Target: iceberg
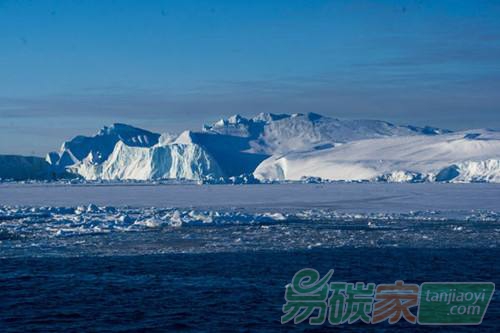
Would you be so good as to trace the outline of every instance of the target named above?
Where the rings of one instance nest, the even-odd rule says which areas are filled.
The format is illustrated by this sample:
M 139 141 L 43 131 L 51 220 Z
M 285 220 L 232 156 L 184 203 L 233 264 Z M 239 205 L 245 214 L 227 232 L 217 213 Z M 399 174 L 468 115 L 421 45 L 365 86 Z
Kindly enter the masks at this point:
M 251 118 L 235 115 L 204 126 L 200 131 L 186 130 L 179 135 L 155 133 L 128 125 L 117 123 L 102 129 L 94 136 L 78 136 L 64 143 L 59 151 L 48 153 L 45 162 L 31 158 L 5 159 L 0 167 L 4 170 L 2 178 L 25 179 L 53 179 L 66 172 L 88 180 L 136 180 L 145 181 L 169 179 L 193 180 L 205 183 L 247 183 L 282 181 L 318 182 L 327 181 L 429 182 L 500 182 L 500 132 L 483 129 L 453 132 L 448 130 L 432 127 L 402 126 L 379 120 L 341 120 L 313 113 L 301 114 L 280 114 L 262 113 Z M 17 172 L 14 165 L 19 165 Z
M 399 136 L 353 141 L 332 148 L 314 151 L 294 152 L 282 155 L 272 156 L 263 162 L 256 168 L 254 175 L 257 179 L 266 180 L 299 180 L 305 177 L 319 177 L 323 179 L 339 181 L 379 181 L 402 182 L 438 181 L 461 182 L 498 182 L 500 178 L 500 165 L 498 156 L 500 156 L 500 132 L 489 130 L 476 130 L 474 136 L 470 136 L 470 131 L 450 133 L 434 136 L 423 135 L 413 136 Z
M 91 158 L 93 162 L 98 163 L 104 162 L 110 155 L 118 141 L 123 141 L 126 145 L 134 147 L 150 147 L 158 143 L 160 136 L 159 134 L 154 133 L 128 125 L 119 123 L 116 123 L 110 126 L 102 128 L 96 135 L 91 137 L 79 135 L 72 139 L 63 143 L 59 152 L 50 152 L 46 157 L 47 162 L 53 166 L 57 166 L 63 169 L 67 166 L 72 165 L 81 161 L 86 158 Z
M 144 180 L 167 179 L 179 179 L 200 180 L 205 177 L 221 177 L 223 174 L 217 162 L 198 145 L 194 144 L 179 144 L 175 143 L 162 146 L 155 146 L 150 148 L 144 147 L 133 147 L 126 145 L 123 141 L 119 141 L 116 145 L 113 151 L 105 162 L 98 164 L 93 162 L 92 159 L 86 159 L 81 162 L 69 167 L 69 170 L 82 176 L 88 180 L 95 180 L 99 179 L 108 180 Z

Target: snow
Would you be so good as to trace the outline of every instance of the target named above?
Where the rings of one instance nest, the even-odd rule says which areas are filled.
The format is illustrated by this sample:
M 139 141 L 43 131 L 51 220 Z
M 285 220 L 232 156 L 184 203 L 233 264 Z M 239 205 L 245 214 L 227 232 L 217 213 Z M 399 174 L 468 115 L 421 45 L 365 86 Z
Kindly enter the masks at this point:
M 120 179 L 151 180 L 165 178 L 183 178 L 193 180 L 219 178 L 230 179 L 253 173 L 260 163 L 270 156 L 290 152 L 308 150 L 321 150 L 337 146 L 341 143 L 359 139 L 400 135 L 412 136 L 430 131 L 414 127 L 397 126 L 386 122 L 369 120 L 343 121 L 311 113 L 290 115 L 261 114 L 253 118 L 247 118 L 237 115 L 219 121 L 210 126 L 205 126 L 202 132 L 184 131 L 175 139 L 171 134 L 160 137 L 159 149 L 155 147 L 150 150 L 138 149 L 128 149 L 128 143 L 118 140 L 116 148 L 103 163 L 88 158 L 84 161 L 75 163 L 71 170 L 90 180 L 99 179 Z M 150 162 L 152 151 L 159 156 L 157 160 Z M 180 165 L 177 169 L 170 170 L 172 165 Z M 431 134 L 439 132 L 436 128 Z
M 389 227 L 403 229 L 406 224 L 419 222 L 439 222 L 442 229 L 446 222 L 453 222 L 453 230 L 457 231 L 456 224 L 462 222 L 491 222 L 500 223 L 500 216 L 498 212 L 486 211 L 459 212 L 451 216 L 443 212 L 429 211 L 417 211 L 406 213 L 349 213 L 326 209 L 304 210 L 291 213 L 272 211 L 261 213 L 253 212 L 188 209 L 150 207 L 150 208 L 99 206 L 90 203 L 88 206 L 65 207 L 46 206 L 42 207 L 16 207 L 0 205 L 0 220 L 5 222 L 0 223 L 0 230 L 2 234 L 19 234 L 35 236 L 55 237 L 112 232 L 133 232 L 172 227 L 212 225 L 217 226 L 257 225 L 267 227 L 272 224 L 285 224 L 301 222 L 314 223 L 337 222 L 350 223 L 355 226 L 360 221 L 363 228 L 380 229 Z M 458 231 L 463 230 L 463 226 Z
M 132 147 L 127 145 L 120 140 L 111 154 L 105 162 L 101 164 L 96 164 L 88 160 L 84 160 L 69 169 L 89 180 L 103 179 L 108 180 L 132 180 L 167 179 L 171 178 L 178 179 L 201 179 L 208 176 L 215 177 L 221 177 L 222 173 L 216 161 L 202 149 L 199 145 L 193 144 L 170 144 L 163 146 L 155 146 L 150 148 L 140 147 Z
M 162 133 L 158 140 L 158 145 L 162 146 L 167 145 L 174 142 L 178 136 L 174 134 L 170 133 Z
M 440 174 L 454 170 L 453 177 L 449 176 L 448 177 L 455 182 L 485 182 L 500 183 L 500 159 L 487 159 L 489 160 L 475 161 L 467 161 L 455 164 L 448 168 L 441 171 Z M 443 177 L 445 181 L 447 177 Z
M 348 181 L 373 181 L 377 180 L 401 182 L 424 181 L 485 182 L 498 182 L 500 175 L 500 132 L 487 130 L 475 130 L 472 137 L 470 131 L 451 133 L 433 136 L 422 135 L 410 136 L 396 136 L 383 138 L 360 140 L 343 144 L 329 149 L 301 152 L 293 152 L 288 154 L 271 157 L 259 165 L 254 173 L 256 179 L 291 180 L 299 180 L 304 177 L 320 177 L 324 179 Z
M 47 155 L 46 160 L 52 165 L 63 168 L 81 161 L 89 156 L 92 156 L 92 161 L 96 163 L 100 163 L 106 160 L 113 150 L 118 141 L 123 142 L 129 146 L 138 147 L 149 147 L 157 144 L 160 136 L 159 134 L 154 133 L 128 125 L 119 123 L 115 123 L 109 127 L 102 128 L 96 135 L 91 137 L 85 136 L 77 136 L 71 140 L 63 143 L 59 152 L 52 152 Z
M 497 248 L 500 243 L 500 207 L 498 202 L 500 188 L 494 184 L 399 184 L 379 183 L 285 184 L 242 186 L 219 185 L 207 186 L 185 185 L 75 185 L 65 186 L 53 184 L 35 185 L 13 183 L 0 185 L 0 257 L 37 256 L 136 255 L 164 253 L 252 251 L 263 250 L 306 250 L 313 247 L 330 248 L 382 248 L 395 246 L 419 249 L 424 248 Z
M 327 248 L 384 248 L 396 246 L 410 248 L 498 248 L 500 233 L 500 187 L 495 184 L 448 184 L 436 183 L 414 184 L 366 183 L 298 184 L 267 184 L 243 186 L 223 185 L 198 186 L 194 185 L 151 185 L 123 184 L 81 185 L 0 183 L 0 257 L 39 256 L 140 255 L 166 253 L 205 253 L 239 251 L 305 250 L 316 247 Z
M 433 211 L 487 210 L 500 211 L 500 185 L 486 183 L 464 184 L 430 183 L 415 184 L 399 183 L 341 183 L 307 184 L 292 183 L 286 184 L 226 185 L 153 184 L 114 183 L 92 184 L 32 184 L 4 183 L 0 186 L 0 204 L 12 206 L 58 206 L 67 207 L 93 203 L 98 206 L 130 206 L 144 208 L 153 207 L 168 207 L 182 209 L 200 209 L 224 211 L 235 209 L 263 212 L 270 211 L 289 212 L 312 209 L 332 209 L 342 212 L 390 212 L 400 213 L 412 211 Z
M 120 123 L 101 129 L 94 137 L 78 136 L 64 143 L 59 152 L 50 152 L 45 159 L 49 166 L 45 178 L 59 177 L 67 171 L 87 180 L 133 180 L 150 181 L 175 179 L 216 183 L 222 182 L 243 183 L 278 181 L 316 181 L 443 182 L 500 182 L 500 133 L 489 130 L 480 130 L 456 132 L 430 127 L 401 126 L 378 120 L 341 120 L 312 113 L 291 115 L 262 113 L 252 118 L 235 115 L 206 126 L 200 131 L 184 131 L 180 135 L 166 134 L 161 135 Z M 19 180 L 41 178 L 39 170 L 27 167 L 22 157 L 16 160 L 25 172 L 11 178 Z M 6 168 L 15 168 L 13 161 L 0 164 L 0 171 L 7 175 L 11 170 L 1 171 Z
M 313 113 L 288 115 L 289 114 L 270 114 L 262 113 L 255 117 L 248 119 L 237 115 L 225 120 L 221 120 L 210 126 L 203 127 L 205 132 L 249 138 L 248 139 L 251 152 L 267 154 L 269 155 L 311 149 L 315 146 L 379 137 L 409 135 L 447 132 L 446 130 L 434 129 L 405 126 L 398 126 L 387 122 L 375 120 L 340 120 Z

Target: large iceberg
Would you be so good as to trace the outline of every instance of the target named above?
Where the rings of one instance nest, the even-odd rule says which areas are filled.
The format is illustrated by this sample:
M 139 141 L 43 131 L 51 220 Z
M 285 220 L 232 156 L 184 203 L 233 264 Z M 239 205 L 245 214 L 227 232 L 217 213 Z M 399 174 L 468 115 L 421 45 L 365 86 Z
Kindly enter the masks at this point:
M 47 155 L 46 160 L 52 165 L 62 168 L 79 162 L 86 158 L 91 160 L 96 163 L 101 163 L 105 161 L 114 149 L 118 141 L 124 142 L 126 145 L 134 147 L 150 147 L 158 143 L 160 136 L 159 134 L 154 133 L 128 125 L 119 123 L 116 123 L 110 126 L 102 128 L 96 135 L 91 137 L 79 135 L 72 139 L 63 143 L 59 152 L 52 152 Z
M 388 122 L 376 120 L 341 120 L 313 113 L 303 114 L 274 114 L 263 113 L 249 119 L 236 115 L 226 120 L 222 119 L 212 125 L 204 126 L 204 132 L 244 138 L 248 143 L 248 151 L 270 155 L 324 147 L 337 143 L 343 143 L 357 140 L 380 137 L 418 135 L 418 134 L 429 135 L 442 134 L 450 131 L 430 127 L 402 126 L 395 125 Z
M 436 181 L 475 182 L 500 182 L 500 132 L 488 130 L 469 131 L 450 133 L 437 136 L 420 135 L 416 136 L 399 136 L 353 141 L 330 148 L 316 151 L 294 152 L 282 155 L 275 155 L 260 164 L 253 173 L 257 179 L 268 180 L 298 180 L 309 177 L 319 177 L 323 179 L 343 181 L 382 181 L 405 182 Z
M 94 137 L 78 136 L 64 143 L 59 152 L 49 153 L 46 158 L 47 163 L 34 159 L 19 157 L 0 160 L 1 177 L 17 179 L 46 179 L 55 178 L 68 171 L 87 180 L 145 180 L 182 179 L 212 182 L 231 180 L 235 182 L 272 181 L 302 181 L 306 180 L 412 182 L 432 181 L 451 182 L 500 182 L 500 132 L 485 129 L 455 132 L 432 127 L 401 126 L 378 120 L 341 120 L 313 113 L 303 114 L 268 114 L 262 113 L 252 118 L 247 118 L 237 115 L 206 125 L 199 131 L 184 131 L 179 135 L 154 133 L 124 124 L 116 124 L 102 129 Z
M 179 144 L 175 143 L 162 146 L 146 147 L 135 147 L 126 145 L 123 141 L 118 141 L 113 151 L 104 163 L 94 163 L 91 159 L 86 159 L 68 169 L 82 176 L 86 179 L 91 180 L 101 179 L 108 180 L 142 180 L 165 179 L 180 179 L 199 180 L 205 177 L 222 177 L 223 175 L 217 162 L 198 145 L 194 144 Z

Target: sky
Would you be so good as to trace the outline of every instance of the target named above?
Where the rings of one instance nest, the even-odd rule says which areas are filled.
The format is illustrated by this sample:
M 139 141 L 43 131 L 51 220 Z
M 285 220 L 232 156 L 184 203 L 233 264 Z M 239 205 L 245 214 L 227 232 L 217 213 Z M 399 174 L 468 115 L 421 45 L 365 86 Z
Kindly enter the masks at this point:
M 500 1 L 462 0 L 371 1 L 267 0 L 191 1 L 96 0 L 92 1 L 0 0 L 0 154 L 43 155 L 49 151 L 58 149 L 62 142 L 78 134 L 91 135 L 105 125 L 121 122 L 159 132 L 180 132 L 185 129 L 199 129 L 202 125 L 237 113 L 248 117 L 263 112 L 281 113 L 314 112 L 343 119 L 380 119 L 399 124 L 430 125 L 454 129 L 486 127 L 500 130 Z

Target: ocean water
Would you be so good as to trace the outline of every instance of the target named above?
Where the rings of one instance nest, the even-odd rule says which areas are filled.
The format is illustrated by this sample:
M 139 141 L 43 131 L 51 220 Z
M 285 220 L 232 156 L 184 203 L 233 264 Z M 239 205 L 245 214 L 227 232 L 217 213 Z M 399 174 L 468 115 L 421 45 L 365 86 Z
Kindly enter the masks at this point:
M 334 276 L 337 281 L 387 283 L 401 279 L 407 282 L 421 283 L 427 281 L 485 281 L 500 282 L 499 250 L 493 249 L 341 249 L 318 249 L 303 251 L 268 251 L 225 253 L 176 254 L 64 258 L 13 258 L 0 260 L 0 327 L 2 332 L 52 332 L 81 332 L 85 331 L 114 332 L 154 331 L 259 332 L 292 331 L 302 332 L 338 329 L 328 325 L 312 327 L 304 323 L 297 325 L 280 323 L 285 287 L 295 272 L 304 267 L 315 267 L 322 275 L 332 268 L 336 270 Z M 402 321 L 394 325 L 383 324 L 369 325 L 362 323 L 340 326 L 344 331 L 403 331 L 466 332 L 497 332 L 500 328 L 500 298 L 496 291 L 481 325 L 477 327 L 457 326 L 440 326 L 432 327 L 412 325 Z
M 500 186 L 488 184 L 297 184 L 248 186 L 142 185 L 108 185 L 0 184 L 0 332 L 149 332 L 180 331 L 231 332 L 320 331 L 337 329 L 328 324 L 318 327 L 280 323 L 286 286 L 299 269 L 311 267 L 323 274 L 333 268 L 336 281 L 386 283 L 403 280 L 407 283 L 440 282 L 493 282 L 498 285 L 500 269 Z M 340 326 L 345 331 L 382 331 L 500 332 L 500 296 L 496 291 L 480 326 L 420 326 L 406 323 L 369 325 L 361 323 Z

